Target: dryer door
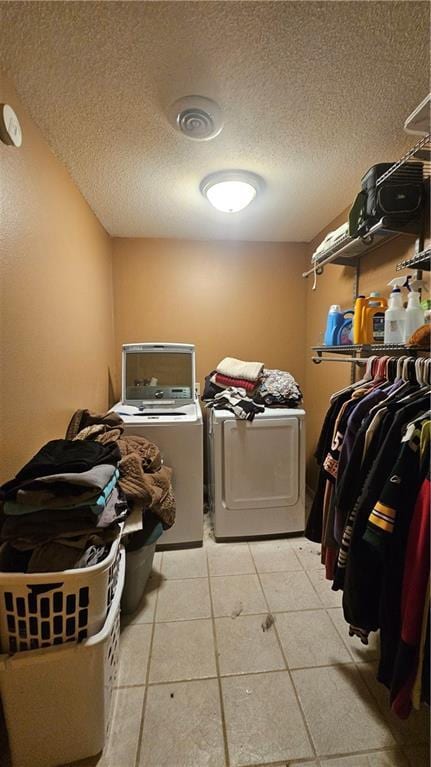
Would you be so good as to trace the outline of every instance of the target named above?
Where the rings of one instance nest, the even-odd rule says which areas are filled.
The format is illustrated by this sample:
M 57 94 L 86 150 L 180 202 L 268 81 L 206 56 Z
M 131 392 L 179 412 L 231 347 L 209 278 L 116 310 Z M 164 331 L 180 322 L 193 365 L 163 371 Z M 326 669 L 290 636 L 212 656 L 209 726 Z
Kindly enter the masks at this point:
M 294 417 L 257 419 L 252 423 L 236 420 L 226 420 L 223 424 L 223 500 L 227 509 L 268 508 L 291 506 L 297 502 L 299 491 L 299 428 L 298 419 Z

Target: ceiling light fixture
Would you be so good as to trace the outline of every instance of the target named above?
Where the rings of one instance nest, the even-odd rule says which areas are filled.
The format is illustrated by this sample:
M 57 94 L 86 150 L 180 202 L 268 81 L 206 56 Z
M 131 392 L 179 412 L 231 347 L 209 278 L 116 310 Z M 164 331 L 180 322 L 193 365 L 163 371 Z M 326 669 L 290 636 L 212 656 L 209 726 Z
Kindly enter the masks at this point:
M 204 178 L 200 185 L 201 193 L 206 197 L 213 207 L 220 211 L 231 213 L 239 212 L 245 208 L 254 200 L 256 196 L 263 188 L 263 181 L 259 176 L 251 172 L 238 170 L 239 171 L 224 171 L 211 174 Z

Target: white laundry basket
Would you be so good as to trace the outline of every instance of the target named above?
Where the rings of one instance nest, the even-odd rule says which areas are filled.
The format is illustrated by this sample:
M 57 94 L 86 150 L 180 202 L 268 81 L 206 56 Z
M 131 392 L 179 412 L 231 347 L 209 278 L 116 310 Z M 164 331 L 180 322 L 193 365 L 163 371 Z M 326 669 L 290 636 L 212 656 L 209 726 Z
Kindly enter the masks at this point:
M 28 574 L 0 572 L 0 651 L 10 653 L 49 647 L 67 642 L 81 641 L 95 634 L 102 628 L 113 597 L 118 573 L 120 534 L 112 544 L 108 556 L 99 563 L 90 567 L 40 574 Z
M 82 642 L 21 653 L 12 656 L 0 655 L 0 690 L 8 733 L 13 767 L 55 767 L 94 755 L 102 750 L 109 724 L 112 692 L 116 677 L 119 649 L 119 623 L 121 595 L 124 583 L 125 555 L 121 548 L 117 588 L 104 626 L 98 634 Z

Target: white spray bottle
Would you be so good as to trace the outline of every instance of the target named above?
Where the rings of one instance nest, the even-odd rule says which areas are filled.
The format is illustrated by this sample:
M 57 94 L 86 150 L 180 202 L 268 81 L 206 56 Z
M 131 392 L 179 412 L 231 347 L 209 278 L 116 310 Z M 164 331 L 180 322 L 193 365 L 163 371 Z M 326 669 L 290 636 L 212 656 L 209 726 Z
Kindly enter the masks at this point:
M 384 344 L 395 344 L 399 345 L 404 343 L 405 335 L 405 317 L 406 311 L 403 306 L 401 291 L 401 287 L 406 286 L 406 276 L 392 279 L 388 284 L 392 287 L 392 292 L 389 297 L 388 308 L 385 312 L 384 321 Z
M 427 284 L 422 280 L 415 279 L 415 280 L 410 281 L 408 286 L 410 291 L 408 295 L 408 303 L 405 315 L 404 342 L 408 341 L 410 337 L 419 327 L 425 323 L 425 312 L 420 304 L 420 295 L 419 290 L 427 290 Z

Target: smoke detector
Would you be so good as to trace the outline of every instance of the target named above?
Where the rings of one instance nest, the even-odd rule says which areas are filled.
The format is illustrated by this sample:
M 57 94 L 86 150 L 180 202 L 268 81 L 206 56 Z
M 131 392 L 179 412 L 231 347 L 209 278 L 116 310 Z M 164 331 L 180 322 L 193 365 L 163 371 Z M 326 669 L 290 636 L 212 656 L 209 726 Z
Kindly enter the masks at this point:
M 216 102 L 206 97 L 191 95 L 179 99 L 172 104 L 168 113 L 169 121 L 174 128 L 190 139 L 198 141 L 207 141 L 217 136 L 221 131 L 223 127 L 223 121 L 221 109 Z

